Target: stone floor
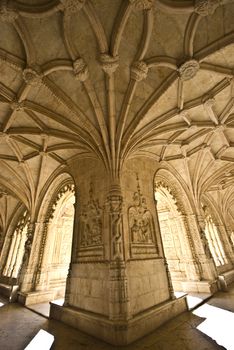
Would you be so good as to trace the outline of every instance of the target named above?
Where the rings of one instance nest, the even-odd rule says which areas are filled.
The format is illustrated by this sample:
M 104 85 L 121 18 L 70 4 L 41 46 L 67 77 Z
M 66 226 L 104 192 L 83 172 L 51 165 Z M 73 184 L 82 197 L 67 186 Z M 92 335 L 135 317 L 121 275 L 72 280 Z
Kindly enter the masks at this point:
M 213 297 L 201 306 L 192 311 L 183 314 L 167 323 L 149 335 L 130 345 L 120 348 L 126 350 L 206 350 L 221 349 L 234 350 L 234 283 L 227 292 L 219 292 Z M 0 299 L 0 350 L 23 350 L 34 337 L 40 329 L 42 329 L 54 335 L 55 339 L 54 343 L 51 349 L 56 350 L 100 350 L 105 350 L 116 349 L 117 347 L 107 344 L 59 322 L 53 320 L 49 320 L 18 304 L 8 304 L 3 300 Z M 40 345 L 37 349 L 44 350 Z M 220 344 L 219 346 L 216 341 Z

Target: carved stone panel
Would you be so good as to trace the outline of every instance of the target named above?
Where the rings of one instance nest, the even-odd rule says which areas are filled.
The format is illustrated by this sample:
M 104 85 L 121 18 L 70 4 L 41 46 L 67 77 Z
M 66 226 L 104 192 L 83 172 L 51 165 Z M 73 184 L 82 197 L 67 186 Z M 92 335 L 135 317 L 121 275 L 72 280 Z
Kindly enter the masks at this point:
M 87 203 L 82 206 L 79 219 L 79 248 L 78 257 L 92 260 L 99 257 L 99 258 L 103 256 L 103 210 L 99 204 L 99 201 L 96 199 L 94 199 L 93 192 L 93 186 L 91 182 L 89 193 L 89 199 Z
M 138 175 L 137 177 L 137 191 L 133 195 L 132 204 L 128 210 L 128 216 L 130 239 L 130 254 L 132 258 L 145 257 L 152 257 L 158 255 L 158 250 L 155 233 L 155 228 L 152 213 L 148 208 L 146 198 L 142 195 L 139 183 Z

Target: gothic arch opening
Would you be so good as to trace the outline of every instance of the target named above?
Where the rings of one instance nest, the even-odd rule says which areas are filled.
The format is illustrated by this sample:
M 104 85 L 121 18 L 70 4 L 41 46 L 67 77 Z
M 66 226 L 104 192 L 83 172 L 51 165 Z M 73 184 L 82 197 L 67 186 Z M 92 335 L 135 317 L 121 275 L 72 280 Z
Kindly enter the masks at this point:
M 44 223 L 44 229 L 41 247 L 40 250 L 36 282 L 35 290 L 41 291 L 40 301 L 51 301 L 57 299 L 64 299 L 65 295 L 66 282 L 71 256 L 74 218 L 74 205 L 75 201 L 74 188 L 74 184 L 65 184 L 57 193 L 56 197 L 52 199 L 46 214 L 46 219 Z
M 182 219 L 181 214 L 178 209 L 177 204 L 175 199 L 170 192 L 169 188 L 157 182 L 156 185 L 155 198 L 157 202 L 157 209 L 162 240 L 165 255 L 168 265 L 169 270 L 171 275 L 173 287 L 175 291 L 179 291 L 184 290 L 180 282 L 187 280 L 188 278 L 186 270 L 186 264 L 184 252 L 185 250 L 185 241 L 184 243 L 185 230 Z
M 17 224 L 10 237 L 10 242 L 9 242 L 7 258 L 2 269 L 2 277 L 9 282 L 13 283 L 17 283 L 22 265 L 23 261 L 24 253 L 24 249 L 27 238 L 27 230 L 29 222 L 29 219 L 27 211 L 24 211 L 20 217 Z
M 202 205 L 205 216 L 205 235 L 207 239 L 210 251 L 216 266 L 218 270 L 222 270 L 222 266 L 228 264 L 228 260 L 225 251 L 223 243 L 221 237 L 221 233 L 209 209 L 206 205 Z

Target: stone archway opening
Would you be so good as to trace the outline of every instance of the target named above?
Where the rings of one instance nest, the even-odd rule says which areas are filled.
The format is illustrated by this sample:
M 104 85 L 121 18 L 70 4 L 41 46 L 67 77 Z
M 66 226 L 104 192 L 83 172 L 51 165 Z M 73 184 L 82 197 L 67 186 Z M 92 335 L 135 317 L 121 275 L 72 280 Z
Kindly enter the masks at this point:
M 155 197 L 157 204 L 157 209 L 162 241 L 165 257 L 167 261 L 172 281 L 174 291 L 183 291 L 182 283 L 188 279 L 186 268 L 186 261 L 185 254 L 186 247 L 185 238 L 185 227 L 184 227 L 182 215 L 177 206 L 176 200 L 170 192 L 168 188 L 158 184 L 158 186 L 156 186 Z
M 203 209 L 205 216 L 205 234 L 211 254 L 218 271 L 221 272 L 224 265 L 228 264 L 228 260 L 225 251 L 219 230 L 212 217 L 207 206 L 203 205 Z
M 33 300 L 30 303 L 30 309 L 41 313 L 46 316 L 49 316 L 49 302 L 57 302 L 61 304 L 64 303 L 66 288 L 66 283 L 71 260 L 73 233 L 74 218 L 75 212 L 74 205 L 75 201 L 74 186 L 73 184 L 65 184 L 60 189 L 50 202 L 49 206 L 46 211 L 44 226 L 39 255 L 38 265 L 35 283 L 35 291 L 32 295 Z
M 64 298 L 65 294 L 66 280 L 71 259 L 72 238 L 73 234 L 74 212 L 74 208 L 75 198 L 74 193 L 69 192 L 63 196 L 56 205 L 56 208 L 53 217 L 49 225 L 48 232 L 48 244 L 46 256 L 47 264 L 48 269 L 47 270 L 46 283 L 49 291 L 53 291 L 53 299 Z
M 8 253 L 5 259 L 3 258 L 3 262 L 1 266 L 0 279 L 0 294 L 9 299 L 9 301 L 15 301 L 17 297 L 17 293 L 19 286 L 19 281 L 24 255 L 25 245 L 27 238 L 27 233 L 28 227 L 30 220 L 26 209 L 19 218 L 17 223 L 13 230 L 8 238 L 8 242 L 6 248 Z

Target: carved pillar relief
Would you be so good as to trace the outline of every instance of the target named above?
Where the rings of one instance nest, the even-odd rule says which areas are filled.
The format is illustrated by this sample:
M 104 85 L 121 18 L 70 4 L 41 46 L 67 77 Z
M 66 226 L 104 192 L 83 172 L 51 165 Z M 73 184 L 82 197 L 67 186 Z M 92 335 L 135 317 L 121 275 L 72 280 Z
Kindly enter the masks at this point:
M 110 260 L 124 260 L 123 237 L 123 198 L 119 186 L 116 186 L 111 189 L 107 198 L 107 211 L 109 215 L 109 224 L 110 246 Z
M 90 182 L 90 187 L 88 199 L 86 204 L 81 204 L 79 212 L 79 240 L 77 256 L 79 261 L 85 261 L 102 260 L 104 255 L 103 240 L 103 209 L 100 205 L 98 200 L 94 196 L 93 184 Z
M 59 203 L 65 195 L 74 194 L 75 190 L 73 184 L 65 184 L 59 191 L 50 203 L 45 217 L 44 222 L 40 223 L 41 238 L 40 243 L 39 251 L 37 260 L 38 262 L 36 270 L 35 287 L 36 290 L 42 290 L 47 288 L 49 284 L 49 278 L 50 264 L 49 260 L 51 259 L 52 249 L 54 241 L 54 237 L 50 236 L 51 230 L 55 235 L 58 233 L 56 229 L 56 225 L 53 221 L 55 214 L 56 209 L 59 207 Z M 51 241 L 52 244 L 50 244 L 50 239 Z
M 128 214 L 130 250 L 130 258 L 139 258 L 154 257 L 158 256 L 158 248 L 156 240 L 155 228 L 152 213 L 148 208 L 146 199 L 141 192 L 138 175 L 137 176 L 137 191 L 133 193 L 132 203 L 128 209 Z

